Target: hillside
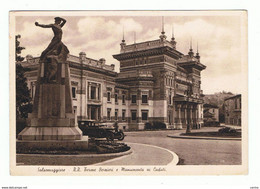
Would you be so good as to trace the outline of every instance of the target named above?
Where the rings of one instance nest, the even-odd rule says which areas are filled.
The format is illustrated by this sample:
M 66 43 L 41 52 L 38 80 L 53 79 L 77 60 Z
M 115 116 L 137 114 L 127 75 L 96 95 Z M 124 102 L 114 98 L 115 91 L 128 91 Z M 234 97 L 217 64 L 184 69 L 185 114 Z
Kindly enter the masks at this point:
M 212 94 L 205 94 L 205 96 L 203 98 L 205 104 L 210 104 L 218 106 L 220 108 L 221 108 L 224 102 L 224 98 L 225 99 L 229 97 L 236 95 L 230 92 L 227 92 L 223 91 L 221 92 L 220 92 Z

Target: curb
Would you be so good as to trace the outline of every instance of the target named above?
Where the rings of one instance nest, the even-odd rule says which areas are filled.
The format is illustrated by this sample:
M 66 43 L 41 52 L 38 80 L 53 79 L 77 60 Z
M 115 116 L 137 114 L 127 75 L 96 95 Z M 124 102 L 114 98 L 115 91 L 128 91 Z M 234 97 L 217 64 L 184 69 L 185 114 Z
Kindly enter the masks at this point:
M 164 150 L 168 152 L 173 156 L 173 160 L 169 163 L 168 162 L 167 166 L 176 166 L 178 164 L 179 160 L 179 158 L 177 154 L 165 148 L 160 147 L 152 145 L 139 143 L 126 142 L 126 144 L 134 144 L 148 146 L 161 149 L 162 150 Z M 94 166 L 98 166 L 104 164 L 102 163 L 107 163 L 116 161 L 120 159 L 125 158 L 125 156 L 120 156 L 122 157 L 119 157 L 112 159 L 101 162 L 94 164 L 91 165 Z
M 199 137 L 185 136 L 181 136 L 167 135 L 167 137 L 173 138 L 188 139 L 197 139 L 212 140 L 228 140 L 241 141 L 241 138 L 227 138 L 213 137 Z
M 117 157 L 127 155 L 132 153 L 133 152 L 131 148 L 128 151 L 116 153 L 100 154 L 80 154 L 74 155 L 76 154 L 68 155 L 63 155 L 47 154 L 16 154 L 17 156 L 32 157 L 41 157 L 39 156 L 44 157 L 65 157 L 63 158 L 70 157 L 86 157 L 90 158 L 99 157 Z
M 179 160 L 179 158 L 177 154 L 172 151 L 168 150 L 168 149 L 153 145 L 139 143 L 135 143 L 127 142 L 129 144 L 138 144 L 146 146 L 148 146 L 156 148 L 167 151 L 167 152 L 171 153 L 172 157 L 173 155 L 173 159 L 169 164 L 168 162 L 167 166 L 174 166 L 172 165 L 176 166 L 178 164 Z

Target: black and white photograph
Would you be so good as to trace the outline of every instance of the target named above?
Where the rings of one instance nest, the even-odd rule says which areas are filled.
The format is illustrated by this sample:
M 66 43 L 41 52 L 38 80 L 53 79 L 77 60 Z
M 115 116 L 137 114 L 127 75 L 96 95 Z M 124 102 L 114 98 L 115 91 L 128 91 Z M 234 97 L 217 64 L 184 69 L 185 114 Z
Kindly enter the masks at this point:
M 10 161 L 11 175 L 170 175 L 242 175 L 248 173 L 248 94 L 247 31 L 247 11 L 243 10 L 217 11 L 10 11 L 10 87 L 11 99 L 10 112 L 13 119 L 10 119 Z

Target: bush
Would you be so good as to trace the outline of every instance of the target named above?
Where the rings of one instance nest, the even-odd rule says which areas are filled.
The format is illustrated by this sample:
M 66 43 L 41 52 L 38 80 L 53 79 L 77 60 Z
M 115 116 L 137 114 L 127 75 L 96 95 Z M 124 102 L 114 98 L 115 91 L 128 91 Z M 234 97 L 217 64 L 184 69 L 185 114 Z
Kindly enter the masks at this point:
M 236 133 L 237 131 L 236 130 L 229 127 L 225 127 L 220 129 L 217 131 L 220 133 Z
M 109 153 L 115 153 L 124 152 L 130 150 L 130 147 L 127 145 L 123 143 L 114 143 L 102 142 L 98 144 L 97 143 L 96 150 L 97 148 L 97 152 L 98 154 Z
M 19 133 L 27 126 L 26 119 L 17 119 L 16 122 L 16 135 L 17 137 Z

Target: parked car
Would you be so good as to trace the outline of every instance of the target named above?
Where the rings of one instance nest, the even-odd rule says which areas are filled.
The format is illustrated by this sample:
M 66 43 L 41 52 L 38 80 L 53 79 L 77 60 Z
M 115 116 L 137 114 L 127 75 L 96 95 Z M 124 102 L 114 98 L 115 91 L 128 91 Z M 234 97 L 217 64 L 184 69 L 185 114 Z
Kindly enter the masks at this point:
M 123 140 L 125 136 L 123 132 L 124 131 L 118 130 L 118 127 L 115 128 L 113 125 L 109 125 L 106 123 L 95 122 L 94 120 L 80 120 L 82 121 L 78 121 L 79 128 L 82 130 L 84 136 L 85 135 L 86 135 L 90 137 L 99 138 L 105 138 L 109 141 L 114 141 L 112 140 L 117 139 L 121 141 Z

